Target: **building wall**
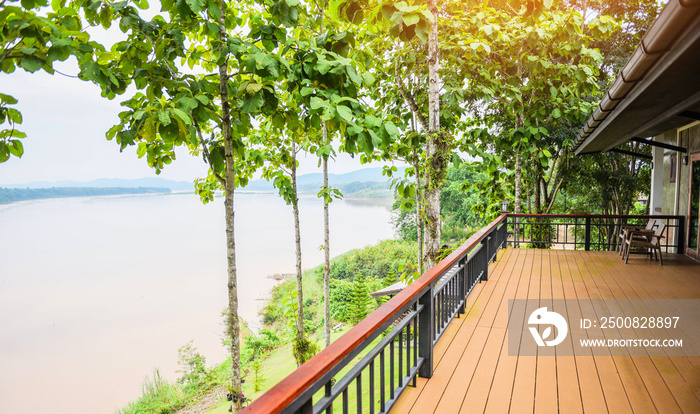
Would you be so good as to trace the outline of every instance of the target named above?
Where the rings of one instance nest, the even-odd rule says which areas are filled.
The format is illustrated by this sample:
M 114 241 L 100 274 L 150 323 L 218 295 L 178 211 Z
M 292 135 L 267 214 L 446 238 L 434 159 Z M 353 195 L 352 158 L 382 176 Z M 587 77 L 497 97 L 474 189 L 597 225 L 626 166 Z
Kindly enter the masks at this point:
M 670 181 L 671 171 L 671 158 L 675 151 L 664 150 L 663 165 L 663 177 L 662 181 L 663 185 L 663 193 L 662 210 L 661 214 L 666 215 L 674 215 L 674 210 L 675 196 L 676 192 L 675 183 Z M 671 130 L 655 138 L 654 140 L 668 144 L 677 145 L 676 138 L 676 130 Z
M 690 172 L 690 165 L 683 165 L 683 159 L 686 154 L 668 150 L 664 150 L 663 165 L 663 179 L 662 214 L 667 215 L 681 215 L 688 217 L 689 176 Z M 654 137 L 655 142 L 656 141 L 688 148 L 688 155 L 696 153 L 700 153 L 700 123 L 689 128 L 686 127 L 665 132 L 664 134 Z M 676 178 L 676 182 L 671 182 L 671 175 L 672 157 L 676 153 L 676 163 L 677 167 Z

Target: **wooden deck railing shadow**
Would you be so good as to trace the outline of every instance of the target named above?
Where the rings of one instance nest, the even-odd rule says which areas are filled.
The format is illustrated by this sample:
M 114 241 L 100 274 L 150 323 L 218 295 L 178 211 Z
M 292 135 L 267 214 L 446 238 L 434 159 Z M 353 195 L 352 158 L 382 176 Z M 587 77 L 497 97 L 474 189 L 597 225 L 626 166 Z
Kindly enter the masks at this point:
M 246 413 L 326 413 L 354 411 L 358 412 L 385 413 L 389 411 L 405 388 L 419 376 L 428 378 L 432 376 L 432 361 L 433 347 L 453 317 L 464 312 L 467 295 L 477 283 L 488 279 L 488 264 L 496 259 L 497 252 L 506 242 L 508 236 L 506 222 L 507 214 L 503 215 L 476 233 L 452 253 L 326 348 L 244 409 Z M 334 380 L 341 371 L 345 372 L 341 379 Z M 359 361 L 351 365 L 358 356 Z

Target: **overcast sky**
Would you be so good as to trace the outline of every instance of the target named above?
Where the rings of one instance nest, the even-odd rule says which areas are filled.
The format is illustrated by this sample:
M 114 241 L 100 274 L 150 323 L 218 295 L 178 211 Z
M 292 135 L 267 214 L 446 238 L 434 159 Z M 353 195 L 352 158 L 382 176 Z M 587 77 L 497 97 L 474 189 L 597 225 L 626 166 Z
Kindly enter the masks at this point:
M 99 88 L 91 83 L 58 75 L 50 75 L 42 71 L 31 74 L 18 69 L 12 74 L 0 74 L 0 93 L 9 94 L 20 101 L 16 106 L 23 114 L 23 123 L 17 127 L 28 134 L 23 140 L 25 152 L 22 158 L 11 157 L 9 161 L 0 164 L 0 185 L 16 184 L 34 181 L 52 181 L 65 180 L 88 181 L 99 178 L 139 178 L 157 176 L 144 159 L 138 159 L 133 146 L 120 153 L 118 143 L 105 139 L 105 132 L 118 122 L 118 113 L 123 109 L 119 104 L 121 96 L 112 101 L 100 96 Z M 191 181 L 206 174 L 206 166 L 200 158 L 192 157 L 185 150 L 177 152 L 177 160 L 163 170 L 160 176 L 167 179 Z M 328 167 L 331 173 L 343 173 L 367 167 L 360 164 L 359 158 L 353 159 L 346 155 L 342 155 Z M 316 157 L 312 155 L 301 159 L 299 173 L 303 174 L 318 171 Z M 62 72 L 73 75 L 77 74 L 77 65 L 65 62 L 55 66 Z

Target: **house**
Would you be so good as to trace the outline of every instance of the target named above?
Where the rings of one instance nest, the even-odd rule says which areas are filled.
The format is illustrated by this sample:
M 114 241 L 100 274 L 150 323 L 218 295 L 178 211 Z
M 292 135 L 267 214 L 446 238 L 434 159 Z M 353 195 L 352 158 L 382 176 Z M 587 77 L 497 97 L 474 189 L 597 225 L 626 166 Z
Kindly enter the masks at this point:
M 653 166 L 650 202 L 650 214 L 677 215 L 685 216 L 685 229 L 671 235 L 684 244 L 686 254 L 698 260 L 698 219 L 700 207 L 700 1 L 671 0 L 650 28 L 644 38 L 578 136 L 574 148 L 577 155 L 610 151 L 628 152 L 617 148 L 628 141 L 653 146 Z

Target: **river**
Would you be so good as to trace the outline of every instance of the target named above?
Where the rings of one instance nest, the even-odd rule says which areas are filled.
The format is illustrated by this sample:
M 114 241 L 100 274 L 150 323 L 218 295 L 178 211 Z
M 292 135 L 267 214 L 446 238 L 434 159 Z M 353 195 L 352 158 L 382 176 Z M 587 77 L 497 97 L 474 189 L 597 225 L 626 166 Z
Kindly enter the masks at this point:
M 143 378 L 156 368 L 170 381 L 177 377 L 177 348 L 192 340 L 210 364 L 224 360 L 222 311 L 227 305 L 227 285 L 223 198 L 205 206 L 191 193 L 49 199 L 0 205 L 0 413 L 111 413 L 140 395 Z M 236 244 L 241 316 L 254 328 L 259 327 L 257 313 L 275 282 L 269 275 L 294 272 L 294 240 L 291 208 L 274 194 L 241 194 L 236 195 Z M 335 200 L 331 206 L 331 255 L 370 245 L 393 236 L 388 205 L 380 200 Z M 300 197 L 303 267 L 310 268 L 322 263 L 322 202 L 312 195 Z

